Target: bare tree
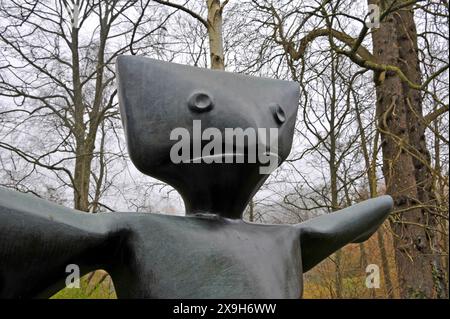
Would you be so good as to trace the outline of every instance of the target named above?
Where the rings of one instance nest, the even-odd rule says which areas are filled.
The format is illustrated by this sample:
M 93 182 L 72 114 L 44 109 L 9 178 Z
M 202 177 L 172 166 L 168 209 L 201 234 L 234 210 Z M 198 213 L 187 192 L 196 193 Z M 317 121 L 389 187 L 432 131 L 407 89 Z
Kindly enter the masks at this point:
M 114 81 L 115 77 L 113 64 L 118 55 L 128 52 L 137 53 L 147 51 L 158 39 L 157 35 L 168 18 L 157 11 L 149 9 L 150 0 L 128 1 L 82 1 L 72 2 L 60 0 L 49 1 L 2 1 L 0 8 L 0 40 L 3 44 L 0 60 L 0 96 L 5 97 L 0 115 L 8 118 L 10 129 L 3 129 L 0 147 L 11 152 L 32 165 L 33 169 L 39 168 L 52 171 L 63 185 L 73 188 L 74 208 L 85 211 L 97 211 L 102 193 L 109 182 L 105 180 L 109 161 L 122 155 L 115 150 L 106 150 L 107 141 L 116 135 L 114 126 L 119 123 Z M 43 145 L 32 148 L 24 139 L 30 139 L 22 133 L 27 130 Z M 98 172 L 93 172 L 95 160 L 95 167 Z

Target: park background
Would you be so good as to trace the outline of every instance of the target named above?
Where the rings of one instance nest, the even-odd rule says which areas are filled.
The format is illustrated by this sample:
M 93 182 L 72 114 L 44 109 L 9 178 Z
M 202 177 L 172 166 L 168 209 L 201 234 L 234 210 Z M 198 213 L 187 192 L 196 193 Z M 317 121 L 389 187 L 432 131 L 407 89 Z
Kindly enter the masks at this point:
M 394 212 L 369 241 L 344 247 L 305 275 L 305 298 L 448 298 L 448 75 L 449 6 L 447 0 L 370 0 L 366 1 L 328 0 L 242 0 L 105 0 L 0 0 L 0 185 L 89 213 L 127 211 L 183 215 L 184 206 L 177 192 L 163 183 L 140 174 L 129 161 L 118 106 L 114 65 L 118 55 L 141 55 L 167 61 L 251 75 L 297 81 L 301 91 L 293 148 L 288 160 L 269 178 L 247 207 L 244 219 L 259 223 L 297 223 L 321 214 L 326 214 L 372 197 L 387 193 L 395 199 Z M 64 289 L 53 298 L 115 298 L 114 287 L 107 273 L 99 270 L 82 278 L 81 289 Z M 367 265 L 377 265 L 380 275 L 380 288 L 371 289 L 366 287 Z

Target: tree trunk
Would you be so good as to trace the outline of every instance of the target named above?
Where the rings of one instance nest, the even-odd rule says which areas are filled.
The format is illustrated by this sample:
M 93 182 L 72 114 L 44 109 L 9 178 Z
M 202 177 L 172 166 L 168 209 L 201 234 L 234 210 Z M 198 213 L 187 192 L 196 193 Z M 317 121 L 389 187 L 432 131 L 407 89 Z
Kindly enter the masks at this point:
M 376 163 L 378 146 L 379 134 L 377 133 L 374 138 L 372 147 L 373 151 L 372 156 L 369 155 L 369 151 L 367 145 L 367 140 L 358 106 L 355 107 L 357 121 L 361 139 L 361 146 L 366 168 L 370 194 L 370 198 L 374 198 L 378 196 L 376 169 Z M 393 298 L 393 287 L 390 275 L 390 269 L 385 248 L 384 237 L 382 227 L 377 232 L 378 247 L 380 251 L 380 255 L 382 263 L 382 267 L 384 276 L 386 298 Z M 365 262 L 364 267 L 368 265 Z M 362 252 L 362 245 L 361 247 L 361 254 Z
M 93 142 L 87 140 L 83 140 L 77 143 L 74 176 L 74 208 L 83 211 L 89 211 L 89 190 L 91 169 L 91 165 L 93 157 L 94 146 L 95 146 Z
M 419 189 L 417 185 L 415 164 L 408 147 L 409 143 L 414 141 L 415 136 L 409 137 L 411 116 L 410 109 L 407 104 L 409 91 L 405 91 L 405 86 L 396 74 L 392 72 L 375 75 L 377 103 L 377 118 L 382 140 L 383 164 L 383 172 L 386 183 L 387 191 L 394 199 L 396 213 L 392 217 L 390 221 L 394 236 L 394 242 L 396 263 L 399 280 L 401 297 L 406 298 L 430 298 L 434 297 L 433 280 L 433 261 L 432 252 L 428 243 L 429 236 L 424 226 L 426 217 L 422 209 L 416 205 L 419 199 Z M 401 65 L 402 58 L 400 46 L 405 44 L 399 42 L 398 19 L 398 13 L 387 16 L 381 23 L 380 28 L 374 29 L 372 34 L 374 55 L 378 63 L 394 65 Z M 417 122 L 417 118 L 413 121 Z
M 381 227 L 377 232 L 378 247 L 379 247 L 384 279 L 386 298 L 390 299 L 394 298 L 394 293 L 392 281 L 390 274 L 390 269 L 388 260 L 385 246 L 383 229 Z
M 249 220 L 250 222 L 254 222 L 254 202 L 252 198 L 249 203 Z
M 224 59 L 223 44 L 222 23 L 223 25 L 222 13 L 223 9 L 221 5 L 220 0 L 206 0 L 208 8 L 207 29 L 209 40 L 210 53 L 211 65 L 211 69 L 215 69 L 224 70 Z
M 331 55 L 331 76 L 332 88 L 330 106 L 330 116 L 329 123 L 330 127 L 329 138 L 330 142 L 329 151 L 329 163 L 330 177 L 331 199 L 331 210 L 336 212 L 339 208 L 338 191 L 338 164 L 336 158 L 337 147 L 336 120 L 336 71 L 338 62 L 334 52 L 330 51 Z M 342 292 L 343 288 L 341 263 L 342 259 L 342 251 L 338 250 L 335 254 L 335 292 L 338 299 L 342 298 Z
M 342 266 L 342 250 L 338 250 L 335 254 L 335 261 L 334 259 L 335 267 L 335 295 L 337 299 L 342 299 L 343 297 L 343 282 L 341 264 Z
M 432 255 L 432 268 L 434 283 L 434 287 L 438 298 L 445 298 L 446 292 L 446 286 L 444 273 L 441 264 L 439 246 L 437 242 L 436 230 L 438 226 L 438 221 L 434 213 L 438 207 L 434 193 L 433 184 L 433 175 L 431 169 L 431 157 L 426 144 L 425 131 L 426 127 L 423 114 L 422 99 L 421 92 L 410 88 L 406 83 L 403 83 L 403 95 L 407 109 L 407 117 L 409 140 L 413 154 L 413 162 L 415 169 L 415 175 L 418 195 L 417 200 L 418 204 L 426 206 L 420 209 L 422 214 L 420 223 L 426 226 L 426 244 Z M 408 79 L 417 84 L 421 84 L 421 73 L 418 53 L 417 38 L 417 33 L 412 6 L 409 6 L 395 15 L 397 28 L 400 60 L 399 66 L 408 78 Z
M 85 137 L 86 125 L 84 121 L 84 115 L 85 109 L 83 101 L 80 72 L 80 61 L 78 49 L 78 28 L 73 27 L 72 30 L 71 40 L 72 62 L 72 75 L 74 98 L 73 96 L 74 108 L 74 117 L 73 132 L 76 140 L 75 161 L 75 165 L 73 177 L 74 199 L 74 208 L 83 211 L 88 211 L 89 202 L 88 197 L 89 189 L 90 167 L 91 160 L 89 158 L 89 152 Z

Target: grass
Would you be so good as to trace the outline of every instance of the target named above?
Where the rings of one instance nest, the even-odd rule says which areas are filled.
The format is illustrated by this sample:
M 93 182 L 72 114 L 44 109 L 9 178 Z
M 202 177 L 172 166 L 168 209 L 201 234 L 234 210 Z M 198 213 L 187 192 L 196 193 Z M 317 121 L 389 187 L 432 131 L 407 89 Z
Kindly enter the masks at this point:
M 80 278 L 80 288 L 65 288 L 61 290 L 50 298 L 53 299 L 117 299 L 113 284 L 110 276 L 105 272 L 101 270 L 98 270 L 93 273 L 86 274 L 86 275 Z

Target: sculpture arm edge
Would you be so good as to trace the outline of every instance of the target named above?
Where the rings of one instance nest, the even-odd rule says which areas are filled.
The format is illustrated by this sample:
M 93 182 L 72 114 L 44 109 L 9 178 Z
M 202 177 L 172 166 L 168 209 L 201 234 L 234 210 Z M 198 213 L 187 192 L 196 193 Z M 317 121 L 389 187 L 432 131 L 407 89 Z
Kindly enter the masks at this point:
M 339 249 L 350 243 L 360 243 L 370 238 L 389 215 L 393 207 L 393 201 L 390 196 L 386 195 L 370 199 L 338 211 L 317 217 L 294 226 L 300 231 L 300 241 L 303 271 L 306 272 L 312 268 L 324 259 Z

